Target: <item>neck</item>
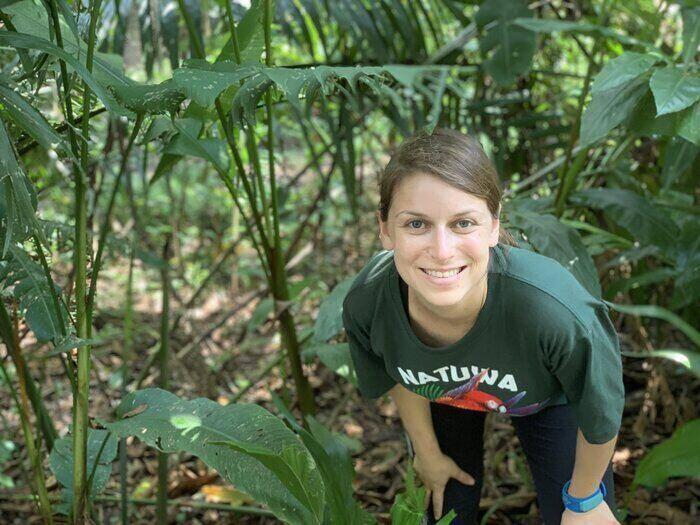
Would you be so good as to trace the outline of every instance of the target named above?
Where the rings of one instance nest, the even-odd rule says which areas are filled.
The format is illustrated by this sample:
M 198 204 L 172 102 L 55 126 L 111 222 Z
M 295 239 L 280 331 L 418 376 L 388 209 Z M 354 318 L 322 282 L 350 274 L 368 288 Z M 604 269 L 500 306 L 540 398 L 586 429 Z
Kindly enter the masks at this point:
M 436 306 L 426 302 L 414 294 L 410 286 L 408 290 L 409 304 L 409 309 L 418 314 L 418 318 L 425 316 L 455 325 L 459 326 L 472 324 L 478 315 L 486 300 L 488 287 L 487 271 L 482 278 L 468 292 L 458 304 L 447 306 Z

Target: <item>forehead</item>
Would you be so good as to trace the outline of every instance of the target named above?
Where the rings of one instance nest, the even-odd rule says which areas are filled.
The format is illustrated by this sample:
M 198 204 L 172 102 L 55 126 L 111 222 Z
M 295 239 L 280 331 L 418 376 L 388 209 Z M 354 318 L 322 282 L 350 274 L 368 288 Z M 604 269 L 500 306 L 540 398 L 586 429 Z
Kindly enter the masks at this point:
M 488 207 L 486 201 L 482 198 L 466 192 L 449 184 L 435 176 L 424 174 L 413 174 L 400 181 L 395 188 L 391 206 L 393 215 L 409 210 L 432 216 L 448 215 L 470 209 L 477 213 L 488 213 Z

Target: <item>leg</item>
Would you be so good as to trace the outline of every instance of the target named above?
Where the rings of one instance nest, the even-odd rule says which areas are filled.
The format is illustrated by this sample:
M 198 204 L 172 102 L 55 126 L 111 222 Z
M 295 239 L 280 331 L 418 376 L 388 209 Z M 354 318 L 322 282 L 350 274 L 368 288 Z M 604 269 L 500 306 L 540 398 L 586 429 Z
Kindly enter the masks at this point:
M 465 485 L 453 478 L 448 481 L 444 491 L 442 515 L 447 514 L 451 508 L 457 512 L 458 517 L 452 521 L 452 525 L 470 525 L 476 522 L 483 479 L 483 432 L 486 413 L 461 409 L 436 403 L 431 403 L 431 416 L 436 436 L 442 452 L 454 460 L 457 465 L 474 478 L 476 484 L 472 486 Z M 429 525 L 435 525 L 432 501 L 432 496 L 423 522 Z
M 575 460 L 575 453 L 578 427 L 573 411 L 569 405 L 555 405 L 528 416 L 510 418 L 527 459 L 536 489 L 539 509 L 545 525 L 559 525 L 564 508 L 561 498 L 562 485 L 572 477 Z M 612 466 L 610 462 L 602 480 L 606 489 L 605 501 L 613 512 L 616 512 Z

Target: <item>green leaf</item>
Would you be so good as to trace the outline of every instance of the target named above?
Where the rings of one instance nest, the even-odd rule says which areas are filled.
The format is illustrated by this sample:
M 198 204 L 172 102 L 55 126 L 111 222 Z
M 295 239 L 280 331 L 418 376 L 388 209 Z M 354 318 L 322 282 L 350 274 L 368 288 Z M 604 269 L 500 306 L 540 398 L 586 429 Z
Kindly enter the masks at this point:
M 601 290 L 596 267 L 584 244 L 577 230 L 564 224 L 552 215 L 540 214 L 512 210 L 508 212 L 509 221 L 513 224 L 517 224 L 518 228 L 523 230 L 527 236 L 528 240 L 537 251 L 556 260 L 575 276 L 582 286 L 586 288 L 590 294 L 597 298 L 601 298 Z
M 134 436 L 164 452 L 184 451 L 196 456 L 220 474 L 224 479 L 269 508 L 279 518 L 293 524 L 305 525 L 320 522 L 319 509 L 324 505 L 324 484 L 318 471 L 308 453 L 295 434 L 285 426 L 283 422 L 258 405 L 240 403 L 223 406 L 207 399 L 182 400 L 173 394 L 160 389 L 146 389 L 129 394 L 117 409 L 118 420 L 113 422 L 99 421 L 107 428 L 121 437 Z M 260 448 L 261 453 L 279 455 L 297 475 L 302 475 L 305 486 L 294 488 L 302 498 L 311 500 L 311 508 L 297 498 L 273 471 L 249 454 L 223 448 L 219 445 L 213 445 L 211 441 L 229 441 L 239 444 L 254 444 Z M 137 407 L 141 411 L 129 417 Z
M 49 283 L 41 265 L 30 258 L 24 250 L 17 246 L 10 245 L 7 259 L 0 261 L 0 283 L 5 287 L 14 286 L 13 295 L 19 302 L 20 311 L 24 314 L 25 320 L 39 341 L 50 341 L 61 337 L 64 332 L 68 332 L 67 324 L 68 315 L 65 306 L 61 304 L 61 310 L 62 320 L 58 318 L 56 310 L 54 306 Z M 60 289 L 56 286 L 56 293 L 60 295 Z
M 312 455 L 321 472 L 326 490 L 327 510 L 325 514 L 326 522 L 330 524 L 349 525 L 376 525 L 376 520 L 359 506 L 358 502 L 353 497 L 353 480 L 355 473 L 349 451 L 343 441 L 349 439 L 345 436 L 333 434 L 310 415 L 306 417 L 309 430 L 304 429 L 278 395 L 271 391 L 273 402 L 278 409 L 281 416 L 293 430 L 297 432 Z
M 621 55 L 607 62 L 595 78 L 590 88 L 591 93 L 597 93 L 621 86 L 637 78 L 648 71 L 659 59 L 651 54 L 644 54 L 633 52 L 626 52 Z
M 696 145 L 680 137 L 673 137 L 667 144 L 664 153 L 663 169 L 662 171 L 663 187 L 668 188 L 672 186 L 676 180 L 691 168 L 700 150 Z
M 685 334 L 694 344 L 700 348 L 700 332 L 679 316 L 676 314 L 662 307 L 655 305 L 634 305 L 620 304 L 604 301 L 613 309 L 626 314 L 658 318 L 669 322 Z
M 700 97 L 700 77 L 691 75 L 679 68 L 673 67 L 666 67 L 655 70 L 651 78 L 649 84 L 654 96 L 658 115 L 676 112 L 688 107 L 697 101 Z
M 319 308 L 314 327 L 314 334 L 312 340 L 319 343 L 325 342 L 338 334 L 343 329 L 342 314 L 342 308 L 344 299 L 351 286 L 355 276 L 352 276 L 345 279 L 335 286 L 331 292 L 323 300 Z
M 157 85 L 153 85 L 109 86 L 109 89 L 125 107 L 137 113 L 154 114 L 169 113 L 174 113 L 179 109 L 180 105 L 186 97 L 185 93 L 175 85 L 171 78 Z
M 26 49 L 36 49 L 47 53 L 64 61 L 72 67 L 98 97 L 109 111 L 115 114 L 123 116 L 134 116 L 129 111 L 118 103 L 114 98 L 97 80 L 87 69 L 84 65 L 67 52 L 48 41 L 31 35 L 2 31 L 0 34 L 0 46 L 5 46 Z
M 424 486 L 418 487 L 416 484 L 415 471 L 411 461 L 408 461 L 407 470 L 405 479 L 406 491 L 398 494 L 395 499 L 390 511 L 393 525 L 420 525 L 423 521 L 426 512 L 424 508 L 424 502 L 426 490 Z M 456 510 L 452 509 L 447 513 L 435 525 L 449 525 L 457 517 Z
M 683 44 L 682 57 L 684 65 L 688 66 L 693 60 L 698 51 L 700 44 L 700 7 L 684 7 L 681 11 L 683 23 L 683 30 L 682 34 Z
M 17 160 L 13 146 L 2 119 L 0 119 L 0 234 L 3 238 L 0 258 L 5 257 L 12 243 L 23 241 L 33 233 L 36 233 L 44 244 L 48 244 L 36 218 L 35 212 L 37 205 L 37 198 L 36 193 L 31 183 L 22 170 Z
M 105 489 L 111 474 L 111 464 L 116 457 L 118 443 L 115 436 L 109 436 L 107 431 L 88 428 L 87 453 L 87 476 L 95 469 L 89 497 L 90 501 Z M 62 495 L 62 505 L 57 506 L 58 510 L 67 515 L 72 508 L 73 488 L 73 449 L 72 436 L 69 436 L 56 440 L 49 457 L 49 465 L 57 480 L 64 488 Z M 95 468 L 97 458 L 105 438 L 107 440 Z
M 42 41 L 49 42 L 55 37 L 53 27 L 50 28 L 46 9 L 41 4 L 39 0 L 25 0 L 3 10 L 12 17 L 12 21 L 18 33 L 22 33 L 36 37 Z M 122 74 L 121 56 L 107 54 L 95 51 L 93 55 L 92 74 L 97 82 L 105 86 L 112 85 L 128 85 L 133 82 Z M 77 28 L 69 9 L 64 0 L 60 0 L 58 4 L 60 9 L 59 20 L 62 29 L 63 45 L 63 50 L 77 62 L 78 58 L 84 67 L 87 54 L 87 44 L 77 37 Z M 66 61 L 70 67 L 75 67 L 73 63 Z M 42 49 L 44 51 L 54 55 L 48 50 Z
M 184 126 L 180 125 L 180 121 L 174 120 L 173 125 L 179 132 L 164 151 L 166 154 L 189 155 L 201 158 L 212 163 L 219 172 L 224 173 L 228 171 L 228 162 L 227 147 L 225 142 L 218 139 L 200 139 Z
M 232 62 L 220 62 L 216 64 L 209 64 L 205 65 L 199 62 L 196 67 L 183 67 L 176 69 L 173 73 L 173 81 L 178 88 L 183 90 L 190 99 L 204 107 L 212 106 L 219 95 L 230 86 L 236 86 L 242 80 L 247 78 L 260 71 L 260 67 L 248 65 L 240 66 Z
M 571 202 L 601 210 L 611 219 L 619 225 L 626 229 L 643 245 L 654 245 L 670 252 L 675 251 L 676 242 L 679 232 L 678 228 L 671 218 L 662 210 L 658 208 L 642 196 L 629 190 L 609 188 L 594 188 L 575 192 L 570 195 Z
M 666 482 L 670 477 L 685 476 L 691 477 L 700 476 L 700 438 L 700 419 L 696 419 L 686 423 L 675 431 L 671 438 L 654 447 L 640 462 L 637 468 L 632 485 L 643 485 L 656 488 Z
M 67 156 L 72 157 L 72 152 L 63 139 L 37 110 L 18 93 L 9 86 L 0 80 L 0 103 L 18 127 L 22 129 L 46 150 L 57 150 Z
M 315 354 L 324 365 L 349 381 L 355 386 L 357 386 L 357 378 L 351 358 L 348 343 L 329 344 L 331 343 L 318 343 L 304 349 L 302 353 L 305 359 L 311 359 Z
M 700 352 L 689 350 L 672 348 L 674 349 L 662 349 L 644 353 L 623 351 L 622 354 L 627 357 L 640 358 L 645 358 L 658 357 L 671 360 L 683 366 L 700 378 Z
M 499 85 L 505 86 L 513 83 L 518 76 L 525 73 L 530 69 L 536 46 L 536 38 L 535 33 L 518 25 L 512 24 L 513 20 L 531 17 L 532 13 L 527 7 L 526 2 L 519 0 L 485 0 L 474 17 L 478 27 L 487 32 L 480 39 L 479 43 L 483 53 L 488 56 L 483 65 L 485 69 Z
M 236 27 L 237 39 L 241 57 L 241 64 L 250 63 L 259 63 L 264 49 L 263 8 L 263 3 L 259 0 L 253 0 L 245 14 Z M 232 39 L 229 38 L 217 58 L 217 62 L 225 60 L 230 61 L 235 61 Z
M 607 90 L 594 93 L 581 119 L 580 136 L 580 146 L 587 146 L 606 136 L 610 131 L 630 116 L 637 103 L 647 91 L 646 78 L 642 76 L 628 83 Z
M 652 91 L 648 91 L 641 99 L 626 122 L 627 127 L 639 135 L 648 136 L 663 136 L 672 137 L 677 135 L 700 147 L 700 101 L 695 103 L 694 105 L 679 112 L 662 115 L 657 117 Z
M 650 49 L 654 49 L 653 44 L 640 41 L 632 37 L 622 34 L 619 30 L 601 26 L 595 24 L 551 19 L 517 18 L 512 23 L 528 30 L 539 33 L 550 33 L 561 32 L 597 35 L 614 39 L 622 43 L 635 46 L 642 46 Z

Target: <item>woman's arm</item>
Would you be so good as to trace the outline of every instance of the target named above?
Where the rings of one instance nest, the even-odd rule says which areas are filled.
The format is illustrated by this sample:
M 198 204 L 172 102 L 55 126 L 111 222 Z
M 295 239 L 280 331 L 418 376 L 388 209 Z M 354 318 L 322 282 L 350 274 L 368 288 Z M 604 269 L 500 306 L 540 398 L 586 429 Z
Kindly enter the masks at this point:
M 575 464 L 571 482 L 567 493 L 578 498 L 584 498 L 590 496 L 598 489 L 615 447 L 617 436 L 607 442 L 600 444 L 593 444 L 588 442 L 579 429 L 577 440 Z M 566 509 L 562 515 L 561 525 L 619 525 L 618 521 L 605 501 L 601 501 L 595 508 L 585 512 L 576 512 Z
M 572 496 L 580 498 L 586 497 L 594 493 L 599 486 L 614 452 L 617 436 L 607 442 L 600 444 L 590 444 L 579 429 L 577 439 L 575 464 L 570 486 L 567 492 Z
M 414 467 L 424 484 L 426 489 L 424 505 L 427 507 L 432 497 L 434 515 L 436 520 L 442 516 L 443 506 L 444 489 L 449 479 L 454 478 L 466 485 L 474 485 L 475 481 L 471 475 L 465 472 L 449 457 L 442 453 L 434 431 L 429 400 L 414 393 L 398 383 L 388 391 L 396 404 L 405 429 L 408 433 L 415 451 Z
M 441 451 L 433 427 L 429 400 L 410 391 L 398 383 L 388 391 L 396 405 L 404 427 L 410 436 L 411 442 L 416 454 L 425 457 L 440 455 Z

